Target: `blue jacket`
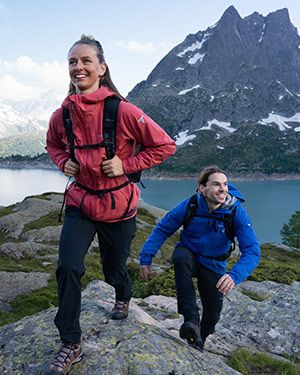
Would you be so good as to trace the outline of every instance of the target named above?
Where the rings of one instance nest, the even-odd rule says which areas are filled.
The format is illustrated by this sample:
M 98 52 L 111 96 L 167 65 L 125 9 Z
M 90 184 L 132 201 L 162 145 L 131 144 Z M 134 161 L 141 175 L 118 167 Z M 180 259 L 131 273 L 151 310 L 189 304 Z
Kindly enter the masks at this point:
M 205 256 L 220 256 L 228 252 L 231 242 L 225 232 L 224 222 L 208 218 L 196 216 L 200 214 L 209 215 L 208 207 L 202 194 L 198 193 L 198 206 L 195 217 L 186 229 L 182 229 L 180 233 L 180 240 L 175 247 L 182 246 L 187 248 L 194 253 L 201 264 L 211 270 L 221 275 L 226 273 L 227 260 L 223 261 L 207 258 Z M 245 210 L 241 205 L 245 200 L 239 191 L 231 184 L 228 184 L 229 192 L 225 203 L 220 207 L 211 213 L 215 216 L 230 213 L 235 205 L 236 209 L 233 226 L 235 236 L 237 239 L 241 255 L 238 261 L 228 273 L 236 284 L 240 283 L 250 275 L 258 265 L 260 257 L 260 246 L 253 229 L 252 224 Z M 151 265 L 152 259 L 156 254 L 167 238 L 171 236 L 182 226 L 188 207 L 189 199 L 185 199 L 173 209 L 158 223 L 145 243 L 140 253 L 140 265 Z

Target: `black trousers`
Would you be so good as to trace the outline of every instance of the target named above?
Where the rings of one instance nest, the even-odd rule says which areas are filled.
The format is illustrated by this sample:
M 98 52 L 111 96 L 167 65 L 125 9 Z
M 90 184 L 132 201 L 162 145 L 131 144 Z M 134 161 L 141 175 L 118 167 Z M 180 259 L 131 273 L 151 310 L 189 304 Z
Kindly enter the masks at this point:
M 100 250 L 101 261 L 106 282 L 115 288 L 116 300 L 126 301 L 131 299 L 132 293 L 130 278 L 126 266 L 126 262 L 130 252 L 130 246 L 135 234 L 136 228 L 135 218 L 124 221 L 112 223 L 108 223 L 93 221 L 86 217 L 82 213 L 77 207 L 66 207 L 65 217 L 60 239 L 58 267 L 56 273 L 58 288 L 58 301 L 59 307 L 54 321 L 59 331 L 60 337 L 63 341 L 74 343 L 80 342 L 81 336 L 81 330 L 79 321 L 81 305 L 81 284 L 80 280 L 85 271 L 84 266 L 84 258 L 93 240 L 96 233 L 97 233 Z
M 215 327 L 220 318 L 220 316 L 223 304 L 223 294 L 216 289 L 216 284 L 221 276 L 216 273 L 211 271 L 203 266 L 197 261 L 195 256 L 191 251 L 184 247 L 177 247 L 174 251 L 172 258 L 174 264 L 175 274 L 175 280 L 177 296 L 178 309 L 178 313 L 183 315 L 185 321 L 190 321 L 198 324 L 200 320 L 199 317 L 199 308 L 196 302 L 196 294 L 192 277 L 197 277 L 197 284 L 203 309 L 200 325 L 201 331 L 201 336 L 203 340 L 210 334 L 214 333 Z

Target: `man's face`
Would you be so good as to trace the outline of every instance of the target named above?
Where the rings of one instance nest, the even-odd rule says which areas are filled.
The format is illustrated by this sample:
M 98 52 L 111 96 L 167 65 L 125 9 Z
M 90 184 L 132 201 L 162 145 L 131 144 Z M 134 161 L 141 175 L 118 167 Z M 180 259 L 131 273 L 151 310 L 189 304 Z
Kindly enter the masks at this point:
M 205 186 L 200 184 L 199 190 L 204 196 L 209 207 L 215 209 L 221 205 L 225 202 L 228 191 L 228 181 L 226 176 L 222 173 L 215 173 L 210 175 L 207 182 Z

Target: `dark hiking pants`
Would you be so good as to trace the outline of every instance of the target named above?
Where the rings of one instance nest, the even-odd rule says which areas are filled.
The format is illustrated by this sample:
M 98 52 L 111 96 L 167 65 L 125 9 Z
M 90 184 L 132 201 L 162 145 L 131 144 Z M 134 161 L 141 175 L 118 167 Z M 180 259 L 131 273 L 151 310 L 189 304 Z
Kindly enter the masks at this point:
M 84 216 L 78 208 L 68 206 L 66 209 L 65 217 L 60 239 L 58 267 L 56 273 L 58 288 L 58 300 L 59 308 L 54 321 L 59 331 L 61 339 L 67 342 L 76 343 L 80 342 L 81 336 L 81 331 L 79 321 L 81 305 L 81 284 L 80 280 L 84 273 L 84 258 L 97 232 L 103 271 L 107 283 L 114 287 L 116 295 L 116 300 L 126 301 L 131 299 L 132 293 L 130 278 L 126 266 L 126 262 L 130 252 L 130 246 L 135 234 L 135 218 L 124 221 L 112 223 L 105 223 L 91 220 Z
M 196 302 L 196 296 L 195 289 L 192 278 L 197 277 L 197 284 L 203 309 L 200 326 L 201 328 L 201 336 L 203 340 L 210 334 L 214 333 L 215 326 L 219 320 L 223 304 L 223 294 L 216 289 L 217 282 L 221 276 L 216 273 L 211 271 L 203 266 L 197 261 L 195 256 L 191 251 L 184 247 L 176 247 L 172 256 L 175 272 L 175 280 L 177 295 L 178 313 L 183 315 L 185 321 L 189 321 L 199 324 L 199 308 Z

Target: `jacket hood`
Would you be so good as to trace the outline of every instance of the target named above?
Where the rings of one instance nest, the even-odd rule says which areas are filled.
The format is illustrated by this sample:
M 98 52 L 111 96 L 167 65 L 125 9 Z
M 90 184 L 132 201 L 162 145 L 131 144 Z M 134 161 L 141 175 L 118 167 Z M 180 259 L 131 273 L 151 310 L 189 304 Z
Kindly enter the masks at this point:
M 81 104 L 79 103 L 88 104 L 94 104 L 105 100 L 106 97 L 113 96 L 116 94 L 106 87 L 103 86 L 94 92 L 86 94 L 76 94 L 67 96 L 62 103 L 63 108 L 64 107 L 68 107 L 71 103 Z
M 240 201 L 243 202 L 245 202 L 245 199 L 239 190 L 237 190 L 235 186 L 231 183 L 229 181 L 228 186 L 228 191 L 229 195 L 233 196 L 234 197 Z
M 235 186 L 230 183 L 228 183 L 228 194 L 226 198 L 225 202 L 221 207 L 221 209 L 230 209 L 234 206 L 240 205 L 241 203 L 245 202 L 245 200 L 241 193 L 235 188 Z

